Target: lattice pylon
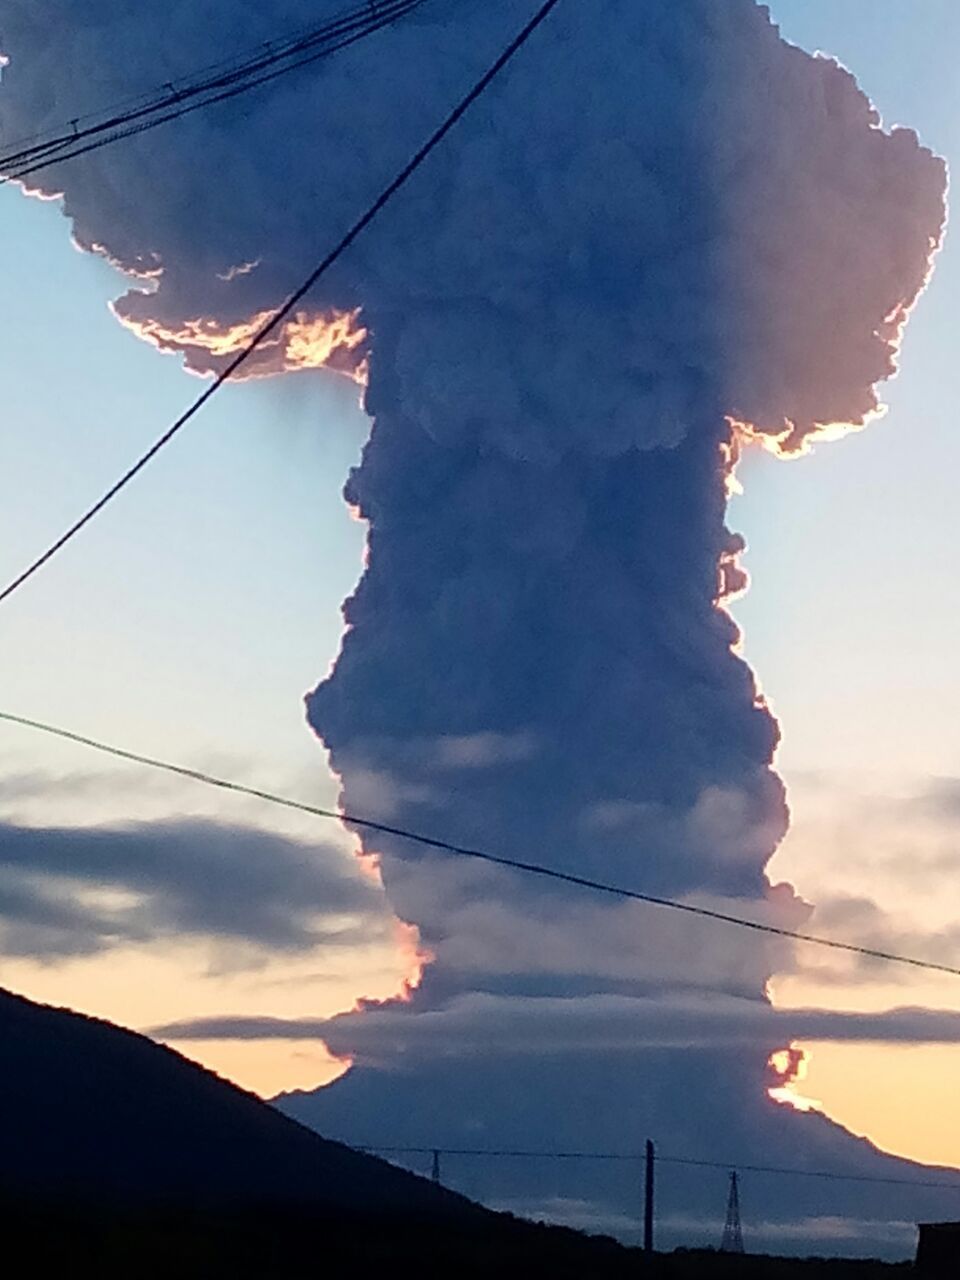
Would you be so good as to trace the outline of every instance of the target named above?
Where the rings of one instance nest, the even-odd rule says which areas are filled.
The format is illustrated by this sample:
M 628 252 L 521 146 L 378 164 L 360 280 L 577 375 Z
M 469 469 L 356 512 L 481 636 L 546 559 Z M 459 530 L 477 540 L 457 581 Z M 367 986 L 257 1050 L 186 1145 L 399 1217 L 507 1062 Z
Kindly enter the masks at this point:
M 745 1252 L 744 1247 L 740 1214 L 738 1182 L 738 1175 L 734 1170 L 730 1176 L 730 1185 L 726 1217 L 721 1244 L 721 1252 L 741 1254 Z

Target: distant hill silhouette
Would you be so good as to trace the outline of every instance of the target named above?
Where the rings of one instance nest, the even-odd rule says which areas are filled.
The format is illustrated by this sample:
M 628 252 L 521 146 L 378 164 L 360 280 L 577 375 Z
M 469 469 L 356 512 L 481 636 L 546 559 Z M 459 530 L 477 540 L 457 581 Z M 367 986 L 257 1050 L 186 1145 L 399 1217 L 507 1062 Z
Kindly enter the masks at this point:
M 419 1177 L 320 1137 L 229 1082 L 146 1038 L 99 1020 L 32 1002 L 0 990 L 0 1238 L 11 1273 L 57 1277 L 94 1274 L 100 1279 L 279 1280 L 315 1274 L 470 1277 L 550 1275 L 555 1280 L 622 1280 L 639 1275 L 660 1280 L 890 1280 L 897 1269 L 870 1263 L 807 1264 L 770 1259 L 677 1254 L 648 1258 L 609 1239 L 529 1223 L 486 1210 Z
M 538 1228 L 487 1210 L 404 1170 L 320 1137 L 224 1079 L 140 1035 L 96 1019 L 29 1001 L 0 989 L 0 1230 L 5 1258 L 19 1261 L 23 1274 L 161 1277 L 293 1277 L 324 1270 L 357 1275 L 422 1273 L 425 1265 L 458 1275 L 488 1274 L 491 1264 L 505 1274 L 527 1274 L 529 1263 L 544 1262 L 556 1276 L 623 1275 L 630 1254 L 611 1241 L 594 1241 L 567 1230 Z
M 228 1081 L 144 1037 L 100 1020 L 37 1004 L 0 990 L 0 1194 L 7 1198 L 66 1202 L 232 1204 L 242 1201 L 311 1204 L 341 1209 L 439 1214 L 478 1212 L 464 1199 L 382 1161 L 321 1138 Z

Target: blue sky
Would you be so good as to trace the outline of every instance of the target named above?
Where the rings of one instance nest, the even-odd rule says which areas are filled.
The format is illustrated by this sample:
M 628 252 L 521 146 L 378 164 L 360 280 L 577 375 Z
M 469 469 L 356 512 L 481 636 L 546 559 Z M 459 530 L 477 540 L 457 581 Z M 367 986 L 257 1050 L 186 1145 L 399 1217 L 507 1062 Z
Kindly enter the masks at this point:
M 0 643 L 3 706 L 190 763 L 215 766 L 327 802 L 334 792 L 301 714 L 300 697 L 322 676 L 339 643 L 341 601 L 359 574 L 363 532 L 344 510 L 339 490 L 366 432 L 354 385 L 320 374 L 229 388 L 90 530 L 5 607 Z M 949 239 L 934 282 L 910 325 L 900 377 L 886 390 L 891 413 L 867 431 L 790 465 L 751 455 L 740 468 L 745 494 L 732 507 L 731 523 L 747 535 L 753 588 L 734 610 L 746 629 L 746 650 L 784 726 L 780 763 L 791 787 L 796 826 L 775 866 L 813 899 L 863 882 L 862 866 L 845 878 L 843 860 L 865 824 L 851 823 L 877 791 L 924 789 L 931 779 L 960 776 L 960 720 L 956 705 L 960 586 L 951 566 L 960 523 L 955 494 L 960 454 L 953 391 L 960 259 Z M 106 308 L 119 283 L 109 267 L 72 249 L 60 210 L 0 189 L 0 235 L 7 306 L 16 312 L 0 358 L 4 410 L 0 425 L 0 572 L 5 581 L 95 495 L 174 417 L 201 385 L 119 326 Z M 945 0 L 781 0 L 772 7 L 789 39 L 834 53 L 854 69 L 889 123 L 903 120 L 948 159 L 960 155 L 960 85 L 955 74 L 960 12 Z M 107 785 L 78 798 L 24 802 L 12 816 L 25 821 L 103 821 L 181 811 L 248 817 L 252 811 L 185 791 L 117 795 Z M 0 735 L 0 771 L 70 773 L 95 767 L 77 753 L 5 728 Z M 915 881 L 877 872 L 866 887 L 880 899 L 914 901 L 920 914 L 932 908 Z M 923 991 L 931 1003 L 960 1005 L 958 993 L 939 984 Z M 955 1070 L 956 1051 L 940 1050 L 930 1080 Z M 31 989 L 42 995 L 55 989 L 40 972 L 30 972 Z M 65 997 L 83 1005 L 86 969 Z M 939 830 L 922 838 L 951 849 L 952 834 Z M 111 995 L 103 1010 L 121 1016 L 124 1003 Z M 914 833 L 897 831 L 909 861 Z M 210 1007 L 224 1011 L 223 989 L 210 995 Z M 398 968 L 386 952 L 369 964 Z M 960 917 L 960 902 L 940 910 Z
M 119 503 L 9 608 L 2 643 L 25 709 L 83 719 L 108 715 L 107 687 L 49 678 L 65 659 L 57 630 L 83 611 L 86 627 L 71 636 L 71 658 L 79 667 L 85 644 L 97 652 L 109 683 L 138 689 L 124 705 L 117 729 L 142 724 L 151 741 L 184 749 L 184 706 L 191 707 L 191 740 L 202 746 L 242 741 L 250 725 L 285 717 L 338 643 L 340 601 L 356 575 L 362 533 L 344 513 L 338 492 L 365 430 L 352 386 L 320 376 L 277 382 L 228 390 Z M 906 339 L 904 371 L 885 396 L 892 408 L 886 420 L 791 467 L 753 456 L 741 468 L 747 494 L 734 505 L 731 521 L 748 535 L 753 592 L 736 607 L 747 630 L 748 652 L 788 729 L 780 758 L 785 768 L 841 767 L 960 773 L 960 722 L 942 693 L 953 677 L 960 585 L 942 570 L 960 518 L 952 497 L 958 442 L 951 376 L 960 261 L 948 247 Z M 4 359 L 2 563 L 10 573 L 80 509 L 179 410 L 198 385 L 117 326 L 105 306 L 118 287 L 108 266 L 72 251 L 59 211 L 4 191 L 0 203 L 4 272 L 7 297 L 17 299 L 18 323 L 8 328 Z M 888 121 L 908 120 L 934 148 L 950 157 L 960 143 L 960 87 L 951 72 L 960 16 L 949 2 L 782 0 L 772 8 L 788 37 L 810 48 L 825 47 L 852 65 Z
M 747 494 L 733 506 L 732 521 L 747 534 L 754 589 L 735 609 L 747 629 L 747 651 L 787 728 L 780 763 L 787 769 L 832 769 L 954 774 L 960 770 L 960 723 L 954 697 L 960 607 L 960 582 L 945 569 L 960 529 L 954 486 L 960 455 L 953 377 L 957 340 L 960 260 L 949 237 L 933 283 L 908 328 L 900 375 L 883 393 L 891 413 L 867 431 L 816 451 L 816 456 L 784 468 L 768 458 L 751 458 L 741 471 Z M 848 0 L 783 0 L 771 6 L 787 37 L 810 49 L 825 48 L 852 67 L 889 124 L 905 121 L 947 159 L 960 155 L 960 89 L 955 72 L 960 14 L 952 3 Z
M 299 698 L 322 672 L 339 639 L 339 603 L 357 576 L 363 537 L 339 500 L 341 484 L 364 433 L 355 389 L 348 381 L 311 377 L 310 395 L 293 380 L 228 388 L 203 417 L 154 464 L 143 485 L 131 490 L 36 582 L 10 602 L 3 631 L 4 666 L 19 708 L 181 753 L 214 750 L 269 757 L 295 750 Z M 118 281 L 110 267 L 73 249 L 57 206 L 24 200 L 7 189 L 0 204 L 4 243 L 17 249 L 5 257 L 6 296 L 18 299 L 18 323 L 10 328 L 4 356 L 2 561 L 7 578 L 117 475 L 202 385 L 120 327 L 106 308 Z
M 730 519 L 747 536 L 752 589 L 734 608 L 746 631 L 746 651 L 781 721 L 784 737 L 777 761 L 790 788 L 793 828 L 771 871 L 790 880 L 813 902 L 834 896 L 872 896 L 894 914 L 946 928 L 960 910 L 953 886 L 960 853 L 953 824 L 923 829 L 890 813 L 894 805 L 960 774 L 960 724 L 956 657 L 960 635 L 960 583 L 952 566 L 960 525 L 955 493 L 960 454 L 954 376 L 960 319 L 960 258 L 950 232 L 932 284 L 911 320 L 902 355 L 902 372 L 883 392 L 888 417 L 789 466 L 755 454 L 740 469 L 746 493 L 733 504 Z M 960 37 L 960 11 L 948 0 L 778 0 L 771 7 L 787 38 L 811 50 L 827 50 L 853 69 L 889 125 L 904 121 L 953 165 L 960 159 L 960 88 L 955 69 Z M 920 1046 L 903 1050 L 813 1045 L 808 1092 L 846 1123 L 896 1150 L 943 1160 L 960 1158 L 960 1130 L 943 1121 L 959 1059 L 956 1050 Z M 853 1007 L 910 1000 L 957 1008 L 956 983 L 950 981 L 874 992 L 785 982 L 774 988 L 785 1003 L 822 1002 Z M 918 1093 L 931 1105 L 910 1106 L 902 1100 Z
M 340 603 L 360 573 L 363 535 L 343 505 L 339 491 L 367 430 L 354 384 L 334 376 L 308 375 L 227 389 L 185 435 L 71 548 L 8 604 L 0 633 L 3 707 L 105 739 L 331 806 L 336 788 L 302 714 L 301 697 L 322 676 L 340 641 Z M 100 492 L 194 395 L 202 384 L 121 327 L 107 309 L 119 279 L 109 266 L 74 249 L 59 208 L 0 188 L 0 209 L 7 301 L 18 309 L 3 356 L 3 415 L 0 421 L 0 562 L 5 581 Z M 359 988 L 385 995 L 394 990 L 405 967 L 389 937 L 324 956 L 311 955 L 237 977 L 218 973 L 219 959 L 192 942 L 125 948 L 106 965 L 96 956 L 53 965 L 9 957 L 0 961 L 0 981 L 26 993 L 139 1025 L 178 1016 L 185 1006 L 201 1014 L 222 1006 L 336 1010 L 351 1004 Z M 157 820 L 173 815 L 252 824 L 307 843 L 349 844 L 337 829 L 206 790 L 111 765 L 78 749 L 9 728 L 0 735 L 0 777 L 49 781 L 14 788 L 3 804 L 3 818 L 28 825 L 95 825 Z M 278 1073 L 285 1049 L 268 1045 L 218 1053 L 218 1046 L 200 1047 L 206 1061 L 266 1092 L 288 1081 L 311 1085 L 331 1072 L 323 1050 L 291 1046 Z

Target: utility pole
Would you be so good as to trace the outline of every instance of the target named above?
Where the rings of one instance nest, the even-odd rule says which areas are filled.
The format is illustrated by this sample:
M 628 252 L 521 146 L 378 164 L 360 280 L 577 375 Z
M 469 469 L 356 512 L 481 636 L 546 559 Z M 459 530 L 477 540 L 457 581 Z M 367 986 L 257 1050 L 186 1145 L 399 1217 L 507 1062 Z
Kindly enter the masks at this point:
M 727 1212 L 720 1249 L 725 1253 L 743 1254 L 745 1252 L 741 1227 L 737 1171 L 732 1171 L 730 1177 L 730 1185 Z
M 654 1143 L 648 1139 L 646 1143 L 644 1193 L 644 1250 L 647 1254 L 654 1252 L 654 1229 L 655 1155 Z
M 441 1185 L 441 1167 L 440 1160 L 441 1152 L 437 1149 L 433 1149 L 432 1174 L 432 1180 L 435 1185 Z

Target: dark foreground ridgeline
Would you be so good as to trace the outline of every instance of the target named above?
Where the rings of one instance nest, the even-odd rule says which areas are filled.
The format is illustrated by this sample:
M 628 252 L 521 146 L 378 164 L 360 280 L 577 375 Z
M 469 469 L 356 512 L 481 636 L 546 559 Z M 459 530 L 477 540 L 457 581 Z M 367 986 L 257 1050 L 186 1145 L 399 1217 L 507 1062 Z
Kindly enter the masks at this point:
M 0 990 L 0 1225 L 5 1263 L 11 1275 L 137 1280 L 142 1277 L 255 1277 L 266 1280 L 311 1276 L 449 1276 L 589 1278 L 651 1276 L 680 1280 L 773 1279 L 875 1280 L 908 1273 L 910 1268 L 871 1263 L 822 1263 L 689 1253 L 650 1258 L 609 1240 L 527 1223 L 489 1211 L 407 1172 L 319 1137 L 227 1081 L 143 1037 L 102 1021 L 39 1005 Z
M 5 1248 L 5 1259 L 16 1264 L 10 1274 L 50 1277 L 98 1276 L 116 1280 L 186 1276 L 191 1280 L 301 1280 L 306 1277 L 402 1277 L 501 1280 L 515 1277 L 529 1280 L 703 1280 L 908 1280 L 915 1274 L 909 1264 L 740 1257 L 694 1252 L 648 1257 L 609 1240 L 586 1237 L 566 1229 L 538 1226 L 490 1215 L 488 1220 L 452 1222 L 409 1216 L 331 1214 L 252 1206 L 239 1213 L 179 1209 L 95 1214 L 75 1212 L 17 1214 L 12 1243 Z
M 241 1201 L 280 1205 L 302 1203 L 342 1210 L 358 1209 L 444 1215 L 477 1212 L 465 1199 L 388 1164 L 319 1137 L 245 1091 L 151 1040 L 103 1021 L 44 1006 L 0 991 L 0 1194 L 22 1200 L 142 1205 L 169 1201 L 227 1208 Z

